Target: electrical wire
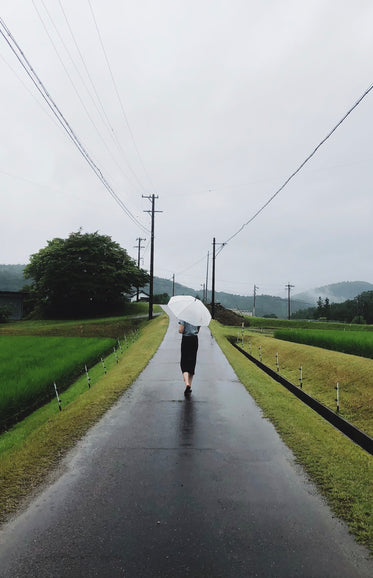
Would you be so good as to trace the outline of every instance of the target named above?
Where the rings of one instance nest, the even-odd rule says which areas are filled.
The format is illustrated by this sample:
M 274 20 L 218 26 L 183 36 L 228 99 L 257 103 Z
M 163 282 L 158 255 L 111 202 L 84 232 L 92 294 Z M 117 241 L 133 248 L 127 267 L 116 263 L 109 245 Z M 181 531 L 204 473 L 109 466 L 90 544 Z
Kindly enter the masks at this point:
M 77 136 L 39 77 L 2 18 L 0 18 L 0 33 L 23 68 L 39 92 L 58 121 L 96 175 L 100 180 L 114 200 L 132 221 L 144 231 L 150 232 L 131 212 L 126 206 L 119 196 L 112 188 L 100 169 L 91 157 Z
M 186 268 L 182 270 L 177 272 L 178 273 L 174 274 L 178 276 L 181 275 L 187 271 L 188 271 L 192 268 L 196 266 L 206 259 L 206 255 L 204 255 L 204 256 L 194 263 Z
M 4 57 L 4 56 L 0 54 L 0 59 L 5 63 L 25 89 L 37 104 L 46 116 L 50 119 L 58 126 L 58 124 L 54 116 L 51 115 L 49 110 L 47 110 L 43 104 L 37 97 L 30 89 L 26 84 L 19 74 L 16 71 L 9 63 Z
M 233 239 L 260 214 L 301 170 L 306 164 L 316 153 L 321 147 L 332 135 L 362 101 L 373 89 L 373 84 L 371 84 L 331 130 L 319 143 L 314 149 L 298 167 L 275 192 L 260 209 L 231 236 L 224 242 L 219 244 L 221 245 L 215 255 L 216 258 L 228 243 Z M 179 273 L 180 274 L 200 263 L 204 258 L 204 257 L 186 269 Z
M 129 123 L 125 110 L 111 66 L 105 48 L 95 15 L 91 1 L 92 0 L 88 0 L 88 2 L 99 40 L 103 53 L 110 75 L 116 95 L 117 96 L 121 111 L 131 139 L 135 150 L 143 170 L 153 190 L 154 190 L 153 184 L 146 167 L 135 140 L 134 135 Z
M 46 33 L 61 64 L 69 80 L 78 99 L 88 118 L 95 130 L 99 138 L 114 162 L 121 171 L 121 168 L 112 154 L 106 142 L 85 104 L 80 92 L 77 88 L 67 67 L 64 62 L 52 37 L 48 30 L 47 26 L 43 19 L 41 14 L 34 0 L 32 0 L 35 10 Z M 42 4 L 47 14 L 49 19 L 66 51 L 72 63 L 84 86 L 92 100 L 93 104 L 97 107 L 93 99 L 79 70 L 76 65 L 72 56 L 58 29 L 53 20 L 53 18 L 42 0 Z M 110 134 L 110 127 L 107 127 L 109 131 Z M 101 119 L 105 121 L 101 115 Z
M 332 135 L 360 103 L 373 89 L 373 83 L 359 98 L 334 127 L 320 142 L 314 149 L 298 167 L 286 180 L 281 186 L 255 214 L 246 222 L 232 235 L 222 244 L 225 246 L 243 230 L 248 225 L 260 214 L 302 169 L 306 164 L 316 153 L 320 148 Z
M 100 117 L 107 129 L 110 137 L 118 150 L 121 157 L 124 161 L 133 178 L 142 192 L 146 189 L 140 179 L 126 158 L 126 154 L 118 139 L 118 138 L 105 110 L 104 106 L 96 88 L 81 50 L 77 41 L 73 30 L 63 6 L 61 0 L 59 0 L 60 8 L 80 59 L 94 94 L 98 102 L 96 103 L 82 78 L 84 85 Z M 81 78 L 82 77 L 72 57 L 65 46 L 66 49 L 74 66 Z M 122 167 L 115 161 L 114 161 L 122 173 Z M 43 0 L 41 0 L 47 12 L 48 12 Z M 126 179 L 130 178 L 123 173 Z
M 0 174 L 30 184 L 39 188 L 43 188 L 50 192 L 52 191 L 62 195 L 69 196 L 76 200 L 81 201 L 86 207 L 87 203 L 96 207 L 97 203 L 91 199 L 84 198 L 80 196 L 75 192 L 70 192 L 66 190 L 61 189 L 52 185 L 43 183 L 37 182 L 31 179 L 5 171 L 0 169 Z

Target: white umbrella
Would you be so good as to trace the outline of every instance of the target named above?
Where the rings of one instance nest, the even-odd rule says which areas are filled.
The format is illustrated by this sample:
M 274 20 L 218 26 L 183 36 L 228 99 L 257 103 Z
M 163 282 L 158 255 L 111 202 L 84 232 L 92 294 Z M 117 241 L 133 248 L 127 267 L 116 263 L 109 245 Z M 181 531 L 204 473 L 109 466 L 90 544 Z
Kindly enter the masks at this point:
M 168 305 L 173 314 L 179 319 L 196 326 L 208 326 L 211 319 L 210 313 L 203 303 L 198 299 L 192 296 L 186 295 L 173 296 L 168 303 Z

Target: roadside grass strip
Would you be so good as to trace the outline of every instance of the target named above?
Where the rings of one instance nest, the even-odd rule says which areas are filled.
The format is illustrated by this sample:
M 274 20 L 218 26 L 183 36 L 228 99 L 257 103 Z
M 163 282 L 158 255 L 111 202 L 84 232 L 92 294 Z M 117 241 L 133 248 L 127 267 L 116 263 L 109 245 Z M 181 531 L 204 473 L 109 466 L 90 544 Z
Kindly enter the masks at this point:
M 298 463 L 302 465 L 309 476 L 314 481 L 336 515 L 347 522 L 350 530 L 358 541 L 367 546 L 373 556 L 373 457 L 347 438 L 282 386 L 273 380 L 245 357 L 229 343 L 228 337 L 237 338 L 237 327 L 225 327 L 214 321 L 210 325 L 212 332 L 238 377 L 262 410 L 264 415 L 270 420 L 284 441 L 293 452 Z M 356 362 L 350 370 L 356 385 L 362 379 L 372 373 L 372 361 L 338 353 L 285 342 L 279 342 L 287 348 L 280 351 L 280 360 L 295 369 L 299 367 L 299 353 L 305 361 L 307 351 L 313 354 L 307 358 L 307 375 L 315 375 L 318 382 L 327 381 L 329 373 L 336 372 L 336 355 L 340 366 L 345 357 L 344 372 L 355 359 Z M 269 343 L 280 345 L 272 338 L 255 334 L 251 336 L 252 342 L 252 355 L 262 343 L 263 347 L 263 362 L 270 365 L 265 358 L 267 354 L 273 357 L 272 367 L 275 365 L 276 346 L 269 352 Z M 371 425 L 373 408 L 370 400 L 370 406 L 359 419 L 358 427 L 365 431 L 371 430 Z M 365 367 L 358 371 L 361 362 L 369 364 L 370 371 Z M 307 379 L 306 391 L 313 395 L 308 389 L 309 384 Z M 360 394 L 354 396 L 360 398 Z
M 339 392 L 339 415 L 369 435 L 373 438 L 373 360 L 313 346 L 278 340 L 270 336 L 245 331 L 243 335 L 243 348 L 259 360 L 259 348 L 263 363 L 276 371 L 276 356 L 278 356 L 280 374 L 294 384 L 300 384 L 300 368 L 302 368 L 302 388 L 307 393 L 329 408 L 336 411 L 337 407 L 336 398 L 336 387 L 338 382 Z
M 36 411 L 0 436 L 0 521 L 4 522 L 41 483 L 46 480 L 47 476 L 58 464 L 60 459 L 115 402 L 132 383 L 146 366 L 155 353 L 163 338 L 168 326 L 168 318 L 163 314 L 149 322 L 144 322 L 139 335 L 117 359 L 113 353 L 105 359 L 108 374 L 103 374 L 101 362 L 90 368 L 91 388 L 87 388 L 87 377 L 83 375 L 61 395 L 63 411 L 59 411 L 57 400 L 53 400 Z
M 283 329 L 274 331 L 274 338 L 314 346 L 345 353 L 369 358 L 373 358 L 373 333 L 357 331 L 321 330 L 305 329 L 307 330 L 298 330 Z

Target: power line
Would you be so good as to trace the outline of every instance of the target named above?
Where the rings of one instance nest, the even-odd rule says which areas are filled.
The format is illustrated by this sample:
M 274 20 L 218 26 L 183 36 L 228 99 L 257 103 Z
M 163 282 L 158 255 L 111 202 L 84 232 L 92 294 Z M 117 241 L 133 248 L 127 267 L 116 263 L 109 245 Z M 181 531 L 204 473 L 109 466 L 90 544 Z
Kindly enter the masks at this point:
M 215 256 L 216 258 L 226 245 L 234 238 L 249 224 L 268 206 L 271 202 L 302 169 L 306 164 L 316 153 L 320 148 L 331 136 L 361 102 L 373 89 L 373 83 L 364 92 L 349 110 L 345 114 L 329 133 L 326 135 L 314 149 L 298 167 L 286 180 L 281 186 L 258 211 L 221 245 Z M 203 257 L 182 271 L 180 274 L 190 269 L 200 263 L 205 258 Z
M 298 167 L 286 180 L 281 186 L 257 212 L 246 222 L 230 237 L 226 240 L 225 244 L 229 243 L 233 239 L 265 209 L 272 201 L 287 185 L 301 170 L 305 165 L 316 153 L 319 149 L 332 135 L 337 129 L 346 119 L 360 103 L 371 91 L 373 88 L 373 83 L 360 97 L 328 134 L 326 135 L 314 149 Z
M 56 119 L 50 113 L 43 105 L 43 104 L 37 97 L 29 88 L 21 77 L 5 58 L 4 56 L 0 54 L 1 59 L 8 67 L 16 77 L 21 84 L 22 84 L 24 88 L 38 105 L 45 115 L 51 120 L 58 126 Z
M 96 175 L 100 180 L 112 197 L 131 220 L 143 230 L 149 232 L 147 228 L 134 216 L 108 182 L 100 169 L 90 156 L 88 152 L 75 133 L 67 120 L 49 93 L 29 61 L 6 25 L 2 18 L 0 18 L 0 33 L 35 86 L 65 131 Z
M 121 171 L 121 168 L 112 154 L 109 148 L 84 102 L 80 92 L 76 86 L 68 69 L 64 62 L 52 37 L 48 30 L 47 26 L 43 19 L 41 14 L 34 0 L 32 0 L 36 12 L 49 39 L 60 62 L 73 88 L 75 93 L 83 108 L 88 118 L 95 130 L 98 136 L 114 162 Z M 55 31 L 72 63 L 74 68 L 81 80 L 84 87 L 91 98 L 94 105 L 98 111 L 105 124 L 105 120 L 102 115 L 90 93 L 82 76 L 63 38 L 54 22 L 50 13 L 44 2 L 42 0 L 42 4 Z M 109 134 L 111 134 L 111 130 L 108 126 Z
M 87 87 L 74 61 L 65 45 L 65 47 L 72 61 L 74 66 L 82 80 L 83 83 L 100 117 L 107 129 L 110 136 L 122 157 L 126 165 L 136 182 L 138 187 L 142 190 L 146 190 L 138 176 L 126 158 L 126 154 L 118 139 L 118 138 L 105 110 L 104 106 L 96 88 L 81 50 L 75 36 L 71 25 L 68 19 L 66 12 L 63 7 L 61 0 L 59 0 L 60 8 L 81 61 L 94 94 L 97 100 L 97 104 L 95 101 Z M 114 158 L 115 163 L 119 168 L 125 177 L 125 178 L 129 179 L 128 175 L 125 175 L 121 167 Z
M 204 256 L 194 263 L 186 268 L 180 271 L 176 272 L 177 277 L 178 276 L 181 275 L 192 268 L 199 264 L 203 261 L 204 261 L 206 257 L 204 254 Z
M 95 15 L 92 5 L 91 0 L 88 0 L 88 2 L 93 20 L 95 25 L 99 40 L 104 56 L 110 75 L 113 85 L 120 107 L 123 117 L 131 138 L 134 148 L 136 152 L 141 165 L 146 176 L 150 184 L 152 189 L 154 189 L 153 183 L 145 166 L 144 162 L 137 145 L 135 140 L 134 135 L 129 123 L 120 94 L 118 88 L 105 48 Z

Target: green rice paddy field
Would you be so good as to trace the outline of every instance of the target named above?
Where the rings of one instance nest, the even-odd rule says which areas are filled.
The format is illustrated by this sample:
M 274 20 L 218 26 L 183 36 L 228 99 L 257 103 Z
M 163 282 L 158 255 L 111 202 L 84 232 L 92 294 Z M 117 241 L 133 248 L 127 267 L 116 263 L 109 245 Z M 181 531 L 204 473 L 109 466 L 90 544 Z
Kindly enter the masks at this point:
M 31 411 L 55 396 L 54 381 L 61 392 L 67 387 L 80 375 L 85 371 L 85 364 L 89 367 L 99 361 L 101 356 L 112 350 L 117 340 L 110 338 L 82 337 L 50 337 L 28 336 L 6 336 L 0 335 L 0 431 Z
M 274 332 L 274 338 L 282 340 L 309 345 L 340 352 L 369 358 L 373 358 L 373 333 L 362 331 L 355 331 L 307 329 L 276 329 Z

